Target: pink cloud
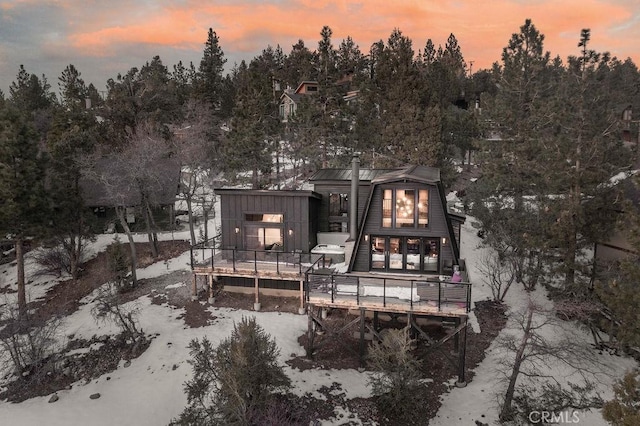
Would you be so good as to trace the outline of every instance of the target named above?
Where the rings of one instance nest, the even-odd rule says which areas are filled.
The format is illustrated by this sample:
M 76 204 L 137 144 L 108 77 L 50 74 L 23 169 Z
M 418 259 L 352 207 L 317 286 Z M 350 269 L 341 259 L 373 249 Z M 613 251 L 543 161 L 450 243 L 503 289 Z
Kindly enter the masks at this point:
M 328 25 L 334 30 L 333 42 L 336 47 L 344 37 L 351 36 L 363 51 L 367 51 L 372 43 L 381 39 L 386 40 L 393 29 L 398 28 L 413 41 L 414 50 L 422 49 L 427 39 L 431 38 L 436 45 L 445 43 L 450 33 L 455 33 L 467 61 L 474 61 L 474 69 L 490 67 L 491 63 L 498 60 L 512 33 L 518 32 L 526 18 L 531 18 L 537 27 L 545 36 L 545 48 L 563 58 L 578 51 L 576 45 L 582 28 L 592 28 L 592 49 L 608 50 L 623 57 L 640 58 L 640 48 L 632 41 L 640 38 L 637 25 L 629 25 L 626 32 L 612 30 L 629 22 L 633 17 L 633 4 L 600 0 L 518 2 L 506 0 L 480 2 L 473 0 L 437 1 L 366 0 L 356 3 L 345 0 L 291 0 L 283 3 L 243 2 L 204 5 L 199 2 L 188 3 L 184 6 L 158 7 L 132 15 L 136 19 L 128 19 L 124 14 L 122 23 L 115 25 L 103 20 L 102 25 L 73 34 L 69 38 L 76 48 L 91 55 L 102 56 L 114 54 L 119 44 L 151 44 L 201 50 L 209 27 L 215 28 L 224 51 L 257 53 L 268 45 L 280 44 L 286 52 L 301 37 L 310 49 L 316 48 L 322 26 Z

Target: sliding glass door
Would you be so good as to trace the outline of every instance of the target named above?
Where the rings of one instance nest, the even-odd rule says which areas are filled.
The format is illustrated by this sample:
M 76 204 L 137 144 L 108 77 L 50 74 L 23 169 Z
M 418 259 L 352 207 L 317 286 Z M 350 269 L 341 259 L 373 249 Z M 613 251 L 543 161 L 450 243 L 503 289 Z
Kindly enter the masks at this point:
M 411 237 L 371 236 L 371 255 L 370 260 L 371 270 L 389 272 L 405 272 L 428 273 L 435 274 L 439 273 L 439 238 Z

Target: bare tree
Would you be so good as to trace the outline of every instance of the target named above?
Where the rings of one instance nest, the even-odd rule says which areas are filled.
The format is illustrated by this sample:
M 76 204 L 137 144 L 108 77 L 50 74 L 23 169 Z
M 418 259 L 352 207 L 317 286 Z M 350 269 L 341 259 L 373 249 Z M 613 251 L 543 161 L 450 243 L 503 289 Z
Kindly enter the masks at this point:
M 502 302 L 515 279 L 515 263 L 513 259 L 502 256 L 493 249 L 488 249 L 482 256 L 478 265 L 478 269 L 482 276 L 484 283 L 488 285 L 491 290 L 492 294 L 494 300 Z
M 167 143 L 149 127 L 139 127 L 138 131 L 130 139 L 129 144 L 120 150 L 112 150 L 108 152 L 98 152 L 90 157 L 84 171 L 89 178 L 100 183 L 100 187 L 106 192 L 106 197 L 114 207 L 119 222 L 128 238 L 131 254 L 131 267 L 133 286 L 137 283 L 136 273 L 137 261 L 135 243 L 128 219 L 128 209 L 138 206 L 144 218 L 146 230 L 154 258 L 158 257 L 157 230 L 151 210 L 153 206 L 157 205 L 162 194 L 171 193 L 173 187 L 176 191 L 179 168 L 177 160 L 171 158 L 171 152 Z M 171 201 L 175 199 L 175 192 L 172 192 Z M 176 176 L 172 176 L 174 169 Z
M 185 106 L 185 122 L 182 127 L 176 130 L 173 145 L 182 166 L 179 195 L 186 202 L 189 221 L 189 227 L 192 245 L 197 243 L 194 225 L 194 204 L 200 204 L 202 208 L 205 222 L 205 238 L 208 238 L 206 226 L 209 211 L 213 210 L 213 203 L 214 197 L 209 184 L 215 163 L 215 141 L 219 135 L 220 129 L 214 130 L 209 107 L 205 104 L 191 99 Z
M 96 322 L 111 322 L 117 325 L 121 330 L 125 338 L 130 339 L 135 342 L 144 338 L 144 334 L 139 328 L 138 320 L 139 312 L 139 307 L 131 304 L 125 305 L 121 303 L 119 295 L 118 288 L 114 282 L 109 282 L 100 288 L 98 295 L 95 300 L 95 304 L 91 312 Z
M 585 340 L 578 336 L 573 323 L 560 319 L 566 311 L 573 319 L 575 306 L 557 305 L 553 308 L 546 308 L 529 298 L 526 306 L 522 311 L 514 312 L 512 318 L 517 327 L 517 333 L 508 334 L 499 340 L 499 346 L 507 351 L 507 357 L 504 364 L 511 367 L 505 373 L 507 385 L 500 414 L 500 420 L 510 420 L 520 415 L 528 416 L 527 411 L 536 405 L 543 406 L 545 410 L 557 412 L 571 408 L 576 409 L 585 409 L 601 406 L 602 400 L 598 394 L 593 392 L 593 383 L 610 370 L 605 363 L 598 360 L 597 355 Z M 582 382 L 577 384 L 563 381 L 570 376 Z M 553 373 L 554 368 L 566 372 L 565 377 Z M 526 383 L 518 382 L 525 379 Z

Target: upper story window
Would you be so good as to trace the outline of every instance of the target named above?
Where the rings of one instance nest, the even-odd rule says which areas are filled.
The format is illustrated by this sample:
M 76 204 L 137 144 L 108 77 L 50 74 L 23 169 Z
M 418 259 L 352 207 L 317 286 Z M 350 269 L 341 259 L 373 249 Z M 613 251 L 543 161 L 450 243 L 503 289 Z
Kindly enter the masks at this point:
M 348 232 L 349 210 L 349 203 L 348 194 L 344 193 L 330 193 L 329 198 L 329 232 Z
M 347 215 L 349 210 L 348 199 L 348 194 L 344 193 L 331 193 L 329 197 L 329 216 L 340 216 Z
M 382 227 L 389 228 L 424 228 L 428 226 L 428 210 L 429 202 L 427 189 L 399 189 L 383 189 L 383 195 L 382 218 Z
M 283 214 L 268 214 L 259 213 L 255 214 L 245 214 L 245 222 L 257 222 L 278 223 L 283 223 Z

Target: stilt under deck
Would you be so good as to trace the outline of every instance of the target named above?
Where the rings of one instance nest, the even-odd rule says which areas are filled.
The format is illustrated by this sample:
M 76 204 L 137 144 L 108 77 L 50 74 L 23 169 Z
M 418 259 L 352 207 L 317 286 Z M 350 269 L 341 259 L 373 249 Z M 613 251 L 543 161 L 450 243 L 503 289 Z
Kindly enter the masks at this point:
M 439 350 L 458 372 L 457 386 L 465 386 L 466 337 L 470 304 L 471 284 L 443 282 L 432 277 L 412 277 L 384 276 L 369 274 L 333 274 L 329 275 L 312 273 L 307 276 L 305 294 L 307 303 L 308 325 L 308 335 L 306 351 L 308 357 L 312 357 L 316 347 L 316 336 L 320 333 L 344 345 L 343 333 L 353 328 L 354 334 L 359 336 L 359 349 L 357 354 L 363 367 L 366 344 L 366 340 L 381 340 L 380 333 L 383 327 L 378 317 L 383 314 L 395 319 L 404 317 L 413 337 L 428 344 L 428 351 Z M 339 309 L 358 313 L 353 320 L 337 329 L 332 329 L 326 318 L 326 313 L 333 309 Z M 439 339 L 432 339 L 419 323 L 419 319 L 452 323 L 452 327 L 443 327 L 446 331 L 446 335 Z M 455 359 L 443 348 L 443 344 L 454 338 Z M 370 317 L 374 320 L 366 321 Z
M 308 273 L 324 267 L 325 263 L 324 255 L 289 252 L 251 250 L 221 249 L 211 247 L 194 246 L 191 251 L 191 262 L 193 274 L 192 289 L 192 298 L 197 300 L 198 283 L 199 277 L 203 277 L 207 282 L 210 302 L 214 297 L 218 277 L 232 277 L 253 279 L 254 283 L 255 307 L 259 310 L 260 298 L 259 280 L 272 280 L 291 281 L 300 283 L 298 289 L 301 313 L 305 309 L 304 290 L 306 277 Z

